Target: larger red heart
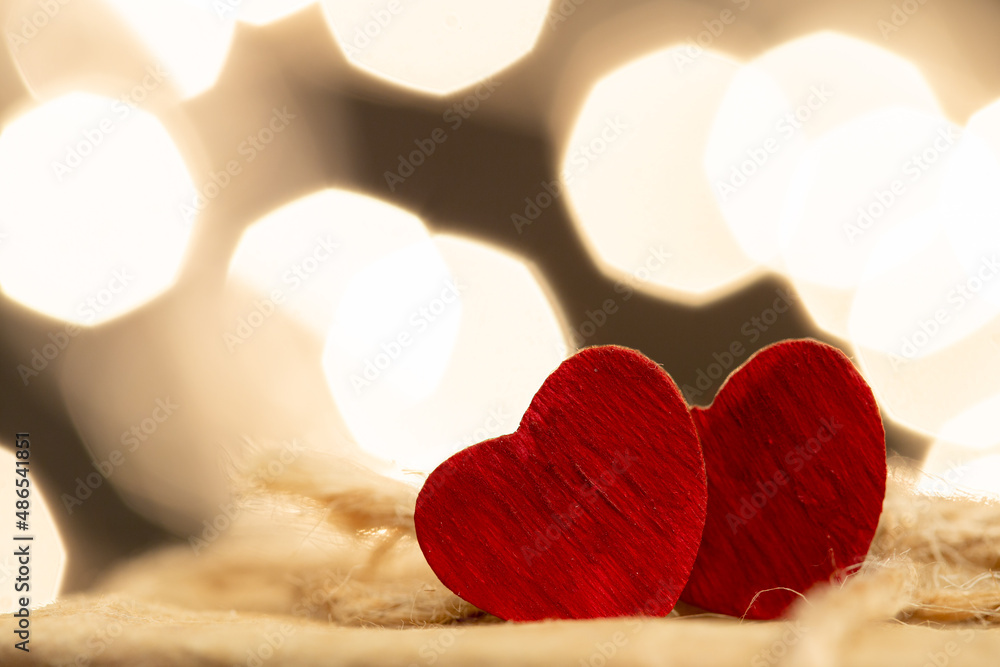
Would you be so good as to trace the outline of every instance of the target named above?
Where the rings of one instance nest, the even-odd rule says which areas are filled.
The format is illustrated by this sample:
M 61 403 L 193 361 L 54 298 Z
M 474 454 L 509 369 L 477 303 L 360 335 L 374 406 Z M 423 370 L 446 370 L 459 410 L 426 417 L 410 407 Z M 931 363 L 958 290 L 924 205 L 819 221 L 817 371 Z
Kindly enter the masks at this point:
M 417 498 L 415 521 L 418 540 L 426 559 L 442 582 L 465 600 L 503 619 L 585 618 L 668 614 L 682 591 L 697 552 L 706 510 L 705 467 L 689 411 L 675 384 L 661 368 L 640 353 L 624 348 L 610 346 L 585 349 L 561 364 L 537 392 L 515 433 L 479 443 L 454 455 L 431 473 Z
M 809 339 L 777 343 L 758 352 L 727 379 L 710 407 L 691 409 L 702 445 L 708 476 L 708 512 L 699 554 L 682 599 L 707 610 L 758 619 L 779 617 L 798 594 L 864 560 L 881 514 L 886 482 L 884 431 L 873 393 L 846 356 L 837 349 Z

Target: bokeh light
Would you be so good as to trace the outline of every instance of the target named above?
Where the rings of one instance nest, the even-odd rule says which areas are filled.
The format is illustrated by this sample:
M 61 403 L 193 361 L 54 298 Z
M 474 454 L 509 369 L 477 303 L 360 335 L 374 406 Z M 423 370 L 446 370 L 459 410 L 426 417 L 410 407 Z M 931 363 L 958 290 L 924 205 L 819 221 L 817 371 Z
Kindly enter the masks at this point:
M 0 225 L 7 239 L 0 246 L 0 287 L 9 297 L 46 315 L 82 325 L 95 325 L 132 310 L 166 290 L 176 280 L 195 220 L 182 214 L 181 203 L 192 200 L 195 190 L 186 166 L 168 133 L 153 116 L 118 101 L 77 92 L 39 106 L 12 122 L 0 136 Z
M 237 242 L 223 289 L 199 285 L 183 299 L 167 300 L 168 315 L 144 318 L 94 337 L 75 340 L 67 352 L 59 383 L 72 421 L 95 462 L 125 460 L 107 480 L 136 512 L 180 534 L 204 531 L 202 522 L 227 508 L 231 468 L 226 462 L 245 460 L 247 452 L 259 447 L 276 448 L 284 455 L 299 456 L 299 446 L 319 449 L 367 464 L 375 461 L 350 442 L 350 436 L 330 396 L 321 366 L 323 344 L 338 302 L 353 276 L 374 261 L 430 239 L 424 224 L 412 214 L 378 200 L 351 192 L 328 188 L 297 199 L 251 223 Z
M 748 256 L 759 262 L 773 264 L 780 250 L 778 235 L 781 210 L 793 175 L 808 142 L 801 128 L 803 121 L 815 113 L 806 100 L 799 108 L 773 77 L 758 67 L 748 63 L 736 73 L 715 112 L 703 159 L 703 169 L 711 184 L 716 201 L 736 240 Z
M 740 66 L 723 56 L 705 51 L 692 58 L 685 45 L 651 54 L 613 72 L 595 85 L 577 119 L 563 157 L 559 178 L 537 197 L 555 197 L 563 187 L 568 191 L 576 223 L 592 254 L 616 280 L 632 276 L 652 250 L 663 246 L 669 257 L 648 280 L 638 284 L 641 289 L 689 303 L 702 303 L 736 288 L 753 276 L 756 264 L 736 245 L 714 198 L 711 183 L 700 168 L 714 113 Z
M 404 470 L 429 471 L 447 456 L 475 441 L 514 431 L 536 388 L 567 354 L 565 333 L 545 291 L 528 267 L 511 256 L 474 241 L 452 236 L 431 236 L 419 218 L 384 201 L 333 188 L 294 201 L 251 225 L 242 237 L 230 266 L 230 283 L 247 287 L 242 296 L 242 341 L 235 341 L 240 356 L 276 341 L 270 337 L 278 316 L 289 316 L 324 343 L 323 366 L 335 408 L 358 446 L 389 465 L 396 475 Z
M 770 76 L 788 98 L 797 104 L 805 103 L 813 113 L 806 118 L 796 118 L 804 135 L 810 138 L 817 138 L 840 125 L 888 108 L 899 107 L 931 114 L 941 114 L 941 109 L 933 90 L 918 68 L 897 54 L 868 42 L 835 32 L 820 32 L 783 43 L 751 61 L 751 65 Z
M 333 397 L 360 446 L 396 464 L 401 470 L 428 471 L 465 446 L 515 430 L 535 391 L 566 356 L 567 346 L 564 332 L 544 290 L 528 267 L 513 257 L 475 241 L 444 235 L 420 246 L 400 251 L 369 266 L 352 280 L 340 304 L 326 346 L 323 362 Z
M 484 0 L 365 0 L 350 2 L 323 0 L 322 4 L 334 36 L 349 61 L 375 76 L 418 91 L 442 95 L 467 87 L 500 71 L 531 51 L 540 33 L 549 8 L 550 0 L 509 0 L 501 4 Z
M 180 89 L 185 97 L 190 97 L 209 89 L 218 77 L 230 49 L 235 25 L 232 15 L 225 11 L 228 2 L 161 0 L 106 0 L 138 36 L 157 62 Z
M 316 2 L 316 0 L 234 0 L 220 3 L 216 0 L 199 0 L 206 6 L 211 6 L 218 15 L 225 18 L 234 18 L 239 21 L 258 26 L 265 25 L 285 18 Z
M 316 1 L 312 0 L 78 0 L 41 3 L 31 0 L 11 0 L 7 12 L 8 46 L 24 80 L 37 96 L 46 97 L 51 89 L 58 94 L 81 86 L 88 91 L 128 96 L 138 89 L 143 97 L 190 98 L 205 92 L 215 84 L 229 55 L 238 21 L 260 26 L 286 17 Z
M 961 129 L 939 116 L 901 108 L 890 108 L 844 124 L 812 143 L 803 155 L 787 195 L 781 220 L 782 262 L 797 288 L 809 283 L 840 294 L 841 298 L 810 299 L 813 293 L 803 290 L 803 301 L 820 328 L 846 339 L 849 335 L 844 302 L 869 275 L 881 273 L 883 267 L 871 266 L 876 248 L 889 235 L 896 245 L 880 259 L 898 261 L 931 239 L 939 218 L 933 215 L 940 196 L 945 164 L 961 134 Z
M 1000 495 L 1000 442 L 993 424 L 1000 400 L 1000 82 L 989 67 L 996 13 L 969 5 L 953 15 L 922 1 L 890 7 L 775 5 L 751 2 L 525 0 L 0 0 L 5 46 L 0 57 L 0 229 L 0 354 L 10 372 L 3 398 L 11 433 L 43 419 L 50 444 L 67 448 L 44 473 L 67 488 L 49 489 L 56 515 L 76 496 L 88 511 L 72 511 L 73 535 L 122 522 L 121 544 L 72 543 L 71 591 L 91 584 L 97 555 L 111 563 L 163 534 L 202 536 L 236 522 L 248 470 L 260 459 L 321 455 L 331 490 L 344 480 L 417 485 L 444 459 L 468 445 L 515 430 L 536 389 L 576 344 L 634 345 L 678 377 L 694 378 L 703 403 L 740 361 L 773 340 L 812 336 L 841 346 L 870 383 L 886 421 L 887 449 L 923 461 L 923 490 Z M 55 599 L 67 556 L 39 492 L 32 507 L 51 557 L 32 604 Z M 433 156 L 396 168 L 441 122 Z M 0 584 L 9 580 L 12 561 L 0 555 Z M 0 591 L 0 610 L 14 608 L 9 585 Z M 581 313 L 571 332 L 563 313 Z
M 334 309 L 349 282 L 358 271 L 378 260 L 428 240 L 430 236 L 423 222 L 413 214 L 372 197 L 337 189 L 329 189 L 303 197 L 267 215 L 251 225 L 243 235 L 230 263 L 230 279 L 239 281 L 253 288 L 254 299 L 268 299 L 307 326 L 320 338 L 324 338 L 333 321 Z
M 936 212 L 930 212 L 885 236 L 873 250 L 868 273 L 854 295 L 848 323 L 849 335 L 854 344 L 911 360 L 926 356 L 960 343 L 1000 315 L 1000 306 L 983 297 L 984 287 L 1000 270 L 1000 264 L 991 265 L 989 255 L 981 259 L 979 275 L 970 276 L 949 245 Z
M 1000 393 L 971 407 L 944 425 L 937 440 L 933 443 L 921 468 L 926 475 L 920 486 L 931 491 L 950 493 L 970 493 L 989 494 L 1000 501 L 1000 435 L 996 428 L 996 416 L 1000 407 Z
M 30 0 L 11 0 L 6 17 L 8 47 L 22 79 L 37 98 L 45 100 L 77 89 L 129 99 L 134 103 L 172 102 L 204 92 L 214 84 L 228 55 L 234 31 L 234 21 L 218 11 L 220 3 L 174 0 L 81 0 L 41 3 Z
M 799 174 L 802 154 L 812 141 L 839 127 L 873 113 L 892 108 L 909 109 L 929 114 L 941 113 L 933 91 L 918 69 L 901 57 L 862 40 L 832 32 L 821 32 L 783 43 L 751 61 L 735 80 L 717 114 L 706 165 L 716 185 L 715 193 L 740 246 L 755 260 L 781 267 L 782 236 L 779 223 L 793 177 Z
M 959 340 L 928 353 L 910 358 L 899 354 L 899 349 L 890 352 L 858 346 L 854 348 L 863 374 L 872 387 L 882 409 L 898 423 L 931 436 L 937 436 L 945 425 L 969 408 L 1000 392 L 1000 318 L 995 318 Z M 911 324 L 910 340 L 919 343 L 930 338 L 930 321 L 918 321 Z
M 980 299 L 1000 307 L 1000 279 L 995 279 L 1000 271 L 1000 160 L 1000 101 L 996 101 L 971 117 L 946 169 L 941 211 L 947 222 L 945 226 L 948 240 L 964 270 L 971 289 Z

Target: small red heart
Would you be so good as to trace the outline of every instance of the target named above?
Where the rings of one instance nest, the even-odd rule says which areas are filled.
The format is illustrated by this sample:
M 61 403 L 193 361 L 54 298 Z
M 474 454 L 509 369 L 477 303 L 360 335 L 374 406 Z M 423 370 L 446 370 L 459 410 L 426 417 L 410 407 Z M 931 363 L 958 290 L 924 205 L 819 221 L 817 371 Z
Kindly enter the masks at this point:
M 442 582 L 463 599 L 503 619 L 524 621 L 551 618 L 589 618 L 631 615 L 665 615 L 672 609 L 684 586 L 698 550 L 706 508 L 705 469 L 698 440 L 687 406 L 673 381 L 657 364 L 632 349 L 608 346 L 585 349 L 561 364 L 538 390 L 515 433 L 479 443 L 452 456 L 431 473 L 417 498 L 415 520 L 418 541 L 426 559 Z
M 886 482 L 886 462 L 883 424 L 873 394 L 848 358 L 837 349 L 809 339 L 777 343 L 758 352 L 728 378 L 710 407 L 691 409 L 702 445 L 708 476 L 708 512 L 699 553 L 682 600 L 710 611 L 758 619 L 777 618 L 802 592 L 863 560 L 873 538 L 883 504 Z

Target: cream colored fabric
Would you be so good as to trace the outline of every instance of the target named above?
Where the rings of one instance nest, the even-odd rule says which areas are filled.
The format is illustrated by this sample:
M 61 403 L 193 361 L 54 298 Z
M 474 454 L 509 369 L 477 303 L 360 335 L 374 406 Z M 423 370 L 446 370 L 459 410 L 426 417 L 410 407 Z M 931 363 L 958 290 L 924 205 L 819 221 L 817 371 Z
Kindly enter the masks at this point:
M 15 650 L 9 639 L 0 644 L 0 664 L 105 665 L 507 665 L 749 665 L 753 667 L 772 665 L 933 665 L 1000 665 L 1000 631 L 991 625 L 1000 619 L 1000 508 L 977 499 L 946 499 L 915 494 L 906 468 L 894 466 L 879 532 L 867 562 L 845 583 L 818 587 L 796 605 L 788 621 L 750 622 L 714 617 L 683 606 L 666 618 L 512 624 L 499 622 L 457 598 L 438 582 L 421 557 L 412 529 L 413 489 L 364 473 L 349 474 L 317 456 L 306 456 L 279 479 L 272 479 L 244 500 L 232 526 L 216 534 L 209 529 L 196 540 L 145 555 L 112 572 L 93 593 L 70 597 L 32 614 L 31 654 Z

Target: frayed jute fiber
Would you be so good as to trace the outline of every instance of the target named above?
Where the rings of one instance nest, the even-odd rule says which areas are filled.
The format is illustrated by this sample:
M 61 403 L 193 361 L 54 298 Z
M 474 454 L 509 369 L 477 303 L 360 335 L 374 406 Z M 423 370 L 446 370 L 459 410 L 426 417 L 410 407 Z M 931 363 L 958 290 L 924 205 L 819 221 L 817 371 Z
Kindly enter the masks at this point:
M 424 562 L 413 533 L 414 489 L 321 454 L 307 454 L 276 478 L 261 477 L 239 494 L 239 510 L 224 530 L 208 529 L 188 542 L 150 553 L 114 570 L 91 592 L 70 596 L 32 613 L 31 653 L 15 650 L 10 633 L 0 646 L 1 665 L 227 666 L 498 665 L 578 666 L 686 665 L 919 666 L 1000 665 L 1000 507 L 977 498 L 924 495 L 915 490 L 913 470 L 903 462 L 893 461 L 881 524 L 867 561 L 845 580 L 815 587 L 790 610 L 787 620 L 759 622 L 709 615 L 690 608 L 676 609 L 667 617 L 506 624 L 465 603 L 442 586 Z

